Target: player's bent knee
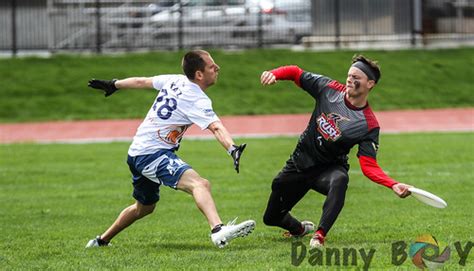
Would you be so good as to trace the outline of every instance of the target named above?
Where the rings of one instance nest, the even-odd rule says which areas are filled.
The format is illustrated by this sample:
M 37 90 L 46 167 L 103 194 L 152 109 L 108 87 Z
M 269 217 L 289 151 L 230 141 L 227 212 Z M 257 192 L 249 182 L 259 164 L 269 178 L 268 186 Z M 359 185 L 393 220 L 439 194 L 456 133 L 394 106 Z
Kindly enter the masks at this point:
M 274 214 L 267 212 L 266 211 L 263 217 L 263 221 L 265 225 L 270 226 L 278 226 L 280 223 L 282 219 L 282 217 L 276 216 Z
M 330 190 L 339 193 L 343 193 L 344 195 L 348 187 L 348 183 L 341 180 L 334 180 L 331 184 L 331 186 Z
M 263 217 L 263 221 L 265 225 L 269 226 L 273 226 L 274 224 L 274 222 L 271 216 L 270 216 L 265 213 Z
M 342 172 L 336 172 L 338 173 L 334 173 L 331 177 L 331 189 L 344 190 L 344 191 L 347 190 L 348 184 L 349 179 L 347 174 Z
M 192 192 L 195 189 L 203 189 L 211 191 L 210 190 L 210 186 L 211 188 L 210 182 L 206 179 L 200 177 L 198 178 L 193 178 L 191 182 L 190 183 L 189 187 Z
M 342 188 L 346 189 L 348 185 L 348 179 L 346 178 L 339 178 L 337 179 L 336 179 L 332 181 L 332 185 L 338 187 L 338 188 Z
M 191 169 L 185 172 L 179 181 L 177 187 L 179 189 L 192 194 L 195 189 L 203 189 L 210 190 L 211 185 L 209 181 L 199 176 L 196 172 Z
M 207 179 L 201 178 L 199 182 L 201 184 L 199 185 L 205 188 L 208 190 L 212 189 L 211 188 L 211 185 L 209 181 Z

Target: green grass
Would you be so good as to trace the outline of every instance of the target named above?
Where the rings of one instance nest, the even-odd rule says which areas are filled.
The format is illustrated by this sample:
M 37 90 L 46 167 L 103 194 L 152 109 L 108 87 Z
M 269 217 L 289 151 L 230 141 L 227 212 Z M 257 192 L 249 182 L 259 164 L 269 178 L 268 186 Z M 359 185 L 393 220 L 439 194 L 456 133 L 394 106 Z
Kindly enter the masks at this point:
M 290 82 L 285 82 L 266 88 L 260 87 L 259 78 L 262 71 L 288 64 L 296 64 L 308 71 L 324 74 L 344 83 L 351 57 L 356 53 L 361 53 L 378 60 L 381 65 L 383 73 L 379 86 L 372 93 L 370 99 L 372 107 L 377 110 L 420 108 L 466 107 L 474 106 L 472 79 L 474 62 L 474 48 L 439 50 L 375 51 L 359 52 L 351 51 L 329 52 L 292 52 L 285 50 L 255 50 L 231 52 L 219 51 L 212 51 L 215 60 L 222 68 L 217 85 L 208 90 L 209 96 L 213 99 L 215 111 L 220 115 L 234 115 L 312 112 L 314 101 Z M 2 80 L 0 91 L 0 122 L 16 122 L 50 120 L 142 118 L 156 95 L 154 91 L 135 90 L 127 92 L 121 91 L 106 100 L 98 91 L 87 89 L 87 81 L 91 78 L 109 79 L 136 76 L 152 76 L 158 74 L 181 73 L 180 62 L 183 52 L 159 52 L 155 53 L 104 56 L 90 56 L 60 55 L 47 59 L 36 58 L 0 59 L 0 76 Z
M 236 240 L 223 250 L 213 247 L 208 237 L 209 230 L 206 221 L 187 194 L 164 187 L 155 213 L 139 221 L 114 239 L 112 247 L 87 250 L 83 247 L 90 238 L 102 233 L 124 207 L 132 203 L 130 177 L 125 161 L 128 143 L 93 144 L 77 145 L 51 144 L 44 145 L 26 144 L 0 145 L 0 269 L 7 270 L 121 270 L 125 269 L 142 270 L 172 269 L 205 270 L 211 269 L 272 270 L 291 269 L 291 241 L 281 237 L 281 229 L 264 226 L 261 219 L 270 191 L 271 180 L 281 168 L 296 142 L 297 138 L 272 138 L 237 140 L 249 143 L 242 160 L 241 175 L 233 172 L 230 158 L 215 141 L 184 141 L 179 155 L 213 184 L 213 194 L 222 219 L 228 221 L 239 215 L 240 220 L 251 218 L 257 220 L 257 228 L 253 234 L 244 239 Z M 420 234 L 431 234 L 451 246 L 451 258 L 445 265 L 446 270 L 461 269 L 454 243 L 459 240 L 463 246 L 473 240 L 472 225 L 474 209 L 472 204 L 474 156 L 474 133 L 456 133 L 452 134 L 424 134 L 382 135 L 379 160 L 383 169 L 399 181 L 410 183 L 438 194 L 448 202 L 448 209 L 437 209 L 421 204 L 413 198 L 399 199 L 389 190 L 373 183 L 361 175 L 353 153 L 351 159 L 350 181 L 345 207 L 327 239 L 327 247 L 334 248 L 376 249 L 371 266 L 376 269 L 416 269 L 408 258 L 400 268 L 391 264 L 391 244 L 397 241 L 412 242 Z M 292 210 L 298 218 L 318 221 L 324 197 L 312 191 Z M 472 250 L 464 269 L 473 270 Z M 313 268 L 306 259 L 299 268 Z M 359 257 L 358 268 L 364 264 Z M 307 246 L 309 240 L 307 236 L 303 241 Z

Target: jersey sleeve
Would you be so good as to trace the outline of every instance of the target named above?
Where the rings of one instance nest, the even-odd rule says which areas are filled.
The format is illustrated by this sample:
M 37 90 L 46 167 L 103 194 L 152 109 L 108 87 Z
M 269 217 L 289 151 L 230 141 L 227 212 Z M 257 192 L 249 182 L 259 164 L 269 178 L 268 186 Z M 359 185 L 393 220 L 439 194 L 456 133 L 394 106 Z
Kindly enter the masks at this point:
M 333 80 L 329 78 L 322 75 L 312 73 L 308 72 L 304 72 L 301 74 L 300 81 L 300 86 L 314 98 L 318 100 L 320 96 L 323 89 Z
M 197 125 L 204 131 L 211 123 L 219 120 L 218 116 L 214 112 L 212 107 L 212 103 L 210 99 L 202 97 L 194 102 L 187 103 L 186 115 L 191 121 Z
M 374 128 L 369 132 L 359 144 L 359 150 L 357 154 L 359 161 L 361 169 L 364 175 L 372 181 L 379 184 L 389 188 L 398 183 L 392 179 L 381 169 L 376 160 L 376 157 L 378 149 L 379 128 Z
M 294 81 L 296 85 L 300 86 L 300 78 L 303 71 L 301 68 L 295 65 L 291 65 L 289 66 L 283 66 L 270 71 L 275 77 L 278 80 L 290 80 Z
M 363 156 L 367 156 L 376 159 L 378 149 L 379 145 L 379 128 L 374 128 L 363 138 L 359 144 L 359 147 L 357 155 L 358 157 Z
M 160 91 L 165 83 L 173 77 L 173 75 L 157 75 L 159 76 L 154 76 L 152 79 L 153 88 L 154 88 L 159 91 Z

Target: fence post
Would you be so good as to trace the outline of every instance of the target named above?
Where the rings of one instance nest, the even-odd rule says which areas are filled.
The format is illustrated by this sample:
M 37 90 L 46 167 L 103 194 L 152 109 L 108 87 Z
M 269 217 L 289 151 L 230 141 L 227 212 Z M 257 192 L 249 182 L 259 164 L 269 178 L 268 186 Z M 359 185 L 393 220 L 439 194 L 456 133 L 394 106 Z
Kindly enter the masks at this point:
M 179 3 L 179 10 L 178 31 L 178 49 L 181 50 L 184 48 L 183 39 L 183 5 L 182 0 L 180 0 Z
M 11 19 L 11 26 L 12 50 L 12 55 L 14 58 L 17 54 L 17 35 L 16 31 L 17 31 L 16 19 L 16 15 L 17 9 L 16 0 L 11 0 L 11 6 L 12 10 Z
M 258 18 L 257 35 L 257 44 L 258 48 L 262 48 L 263 46 L 263 12 L 262 7 L 259 7 Z
M 422 25 L 422 5 L 421 0 L 412 0 L 411 5 L 411 11 L 412 9 L 411 16 L 411 30 L 412 32 L 411 43 L 414 48 L 417 44 L 417 41 L 418 35 L 423 34 Z
M 53 0 L 47 0 L 47 17 L 48 15 L 47 22 L 48 42 L 48 49 L 50 53 L 53 53 L 55 51 L 54 48 L 54 34 L 55 32 L 53 19 L 54 13 L 54 5 Z
M 100 54 L 102 52 L 102 48 L 101 29 L 101 4 L 100 0 L 96 0 L 95 2 L 96 10 L 96 52 Z
M 411 43 L 412 47 L 415 47 L 416 43 L 415 34 L 416 32 L 414 24 L 415 20 L 415 0 L 412 0 L 411 2 L 410 15 L 410 19 L 411 37 Z
M 340 25 L 340 5 L 339 0 L 334 0 L 334 5 L 335 13 L 334 18 L 335 16 L 335 45 L 336 49 L 339 49 L 340 47 L 340 36 L 341 32 Z

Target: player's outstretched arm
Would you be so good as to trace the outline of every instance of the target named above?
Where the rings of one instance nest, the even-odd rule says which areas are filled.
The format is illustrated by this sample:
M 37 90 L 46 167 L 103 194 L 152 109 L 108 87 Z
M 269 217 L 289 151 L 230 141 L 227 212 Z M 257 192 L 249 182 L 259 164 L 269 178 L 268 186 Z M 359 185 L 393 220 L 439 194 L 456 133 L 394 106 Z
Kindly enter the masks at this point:
M 270 71 L 264 71 L 261 76 L 260 80 L 262 85 L 269 85 L 274 84 L 279 80 L 289 80 L 294 81 L 296 85 L 301 86 L 300 82 L 300 78 L 303 72 L 303 70 L 297 66 L 293 65 L 289 65 L 291 66 L 284 66 L 274 69 Z
M 151 77 L 132 77 L 130 78 L 123 79 L 121 80 L 117 80 L 115 83 L 116 87 L 120 89 L 144 89 L 153 88 L 153 78 Z
M 116 79 L 110 80 L 105 80 L 93 79 L 88 82 L 88 86 L 92 88 L 103 90 L 105 94 L 105 98 L 113 94 L 119 89 L 138 89 L 153 88 L 153 82 L 151 77 L 133 77 L 120 80 Z
M 238 146 L 235 144 L 229 133 L 223 124 L 219 121 L 215 121 L 208 126 L 208 129 L 213 133 L 215 137 L 226 150 L 233 159 L 234 167 L 238 174 L 239 173 L 240 159 L 242 153 L 246 146 L 246 144 L 242 144 Z

